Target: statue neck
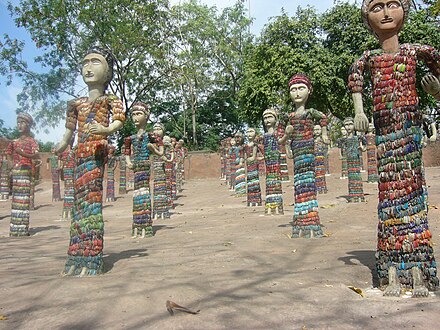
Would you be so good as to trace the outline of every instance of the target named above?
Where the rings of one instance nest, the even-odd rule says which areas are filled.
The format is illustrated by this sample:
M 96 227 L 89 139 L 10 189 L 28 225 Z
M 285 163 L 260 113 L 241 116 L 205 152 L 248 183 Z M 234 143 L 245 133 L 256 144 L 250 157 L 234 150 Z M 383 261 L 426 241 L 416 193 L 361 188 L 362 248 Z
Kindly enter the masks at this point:
M 95 101 L 97 98 L 103 95 L 104 95 L 104 86 L 102 85 L 89 85 L 88 91 L 89 95 L 88 101 L 91 102 Z
M 394 31 L 393 33 L 385 34 L 379 36 L 379 41 L 382 49 L 387 53 L 394 53 L 398 52 L 399 48 L 399 43 L 398 36 Z
M 146 132 L 145 128 L 147 127 L 140 127 L 137 132 L 137 136 L 141 136 Z
M 304 113 L 306 111 L 305 104 L 304 102 L 303 104 L 295 105 L 296 111 L 298 113 Z

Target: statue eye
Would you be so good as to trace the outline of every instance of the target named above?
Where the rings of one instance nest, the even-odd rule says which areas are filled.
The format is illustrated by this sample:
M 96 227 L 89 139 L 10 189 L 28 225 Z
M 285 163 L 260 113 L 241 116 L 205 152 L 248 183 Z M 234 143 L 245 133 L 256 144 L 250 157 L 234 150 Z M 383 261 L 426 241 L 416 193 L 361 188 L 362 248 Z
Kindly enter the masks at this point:
M 378 4 L 374 6 L 370 9 L 370 12 L 376 13 L 381 11 L 382 9 L 383 11 L 383 6 L 384 8 L 383 4 Z
M 388 8 L 393 9 L 399 8 L 401 6 L 399 2 L 393 1 L 387 4 Z

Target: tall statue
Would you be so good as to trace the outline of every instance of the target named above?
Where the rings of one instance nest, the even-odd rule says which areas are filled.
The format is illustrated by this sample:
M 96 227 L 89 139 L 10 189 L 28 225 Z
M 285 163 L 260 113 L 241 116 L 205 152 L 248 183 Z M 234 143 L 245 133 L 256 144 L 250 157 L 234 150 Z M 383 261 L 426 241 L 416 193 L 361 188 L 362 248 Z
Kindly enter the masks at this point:
M 75 158 L 74 160 L 75 153 L 70 144 L 66 149 L 61 156 L 61 168 L 63 173 L 64 185 L 63 211 L 62 216 L 62 220 L 71 220 L 73 215 L 74 201 L 74 176 Z
M 345 140 L 345 144 L 344 148 L 346 155 L 347 160 L 348 176 L 348 195 L 347 202 L 364 202 L 365 200 L 363 189 L 362 177 L 360 172 L 361 168 L 362 151 L 365 151 L 366 149 L 364 138 L 357 135 L 355 135 L 354 126 L 354 122 L 352 117 L 349 117 L 344 120 L 344 126 L 347 132 L 347 137 Z
M 376 136 L 374 132 L 374 123 L 369 124 L 368 132 L 365 136 L 366 143 L 367 157 L 367 174 L 368 172 L 367 182 L 372 183 L 377 183 L 378 181 L 377 163 L 376 150 L 376 144 L 375 142 Z
M 276 214 L 284 214 L 282 193 L 282 189 L 280 167 L 280 152 L 279 145 L 285 143 L 287 139 L 287 135 L 279 136 L 277 131 L 278 119 L 278 112 L 273 108 L 268 108 L 263 113 L 263 120 L 266 131 L 263 138 L 264 140 L 264 154 L 266 169 L 266 190 L 265 211 L 267 215 Z
M 246 132 L 248 140 L 246 144 L 244 149 L 245 151 L 244 156 L 246 168 L 247 176 L 247 206 L 261 206 L 262 204 L 261 192 L 258 167 L 259 167 L 258 151 L 258 147 L 255 141 L 256 136 L 256 132 L 254 128 L 248 128 L 247 132 Z
M 320 125 L 314 125 L 314 141 L 315 163 L 315 179 L 317 191 L 319 193 L 324 194 L 328 192 L 326 181 L 326 162 L 325 157 L 326 151 L 328 147 L 329 140 L 327 140 L 325 144 L 322 138 L 322 129 Z
M 133 212 L 132 234 L 133 238 L 141 237 L 142 238 L 154 236 L 151 202 L 150 185 L 150 177 L 151 173 L 150 164 L 150 154 L 154 154 L 159 156 L 163 155 L 162 139 L 154 133 L 148 132 L 146 130 L 147 123 L 150 113 L 148 105 L 141 102 L 137 102 L 132 105 L 131 116 L 138 133 L 125 139 L 125 145 L 126 161 L 128 168 L 133 169 L 134 175 Z M 131 153 L 133 157 L 132 161 L 130 157 Z
M 168 209 L 174 208 L 174 200 L 172 192 L 173 180 L 174 155 L 174 149 L 172 146 L 172 139 L 168 136 L 164 136 L 163 138 L 164 150 L 164 154 L 162 158 L 165 163 L 165 167 L 166 189 L 166 193 Z
M 228 151 L 229 169 L 229 189 L 230 191 L 234 191 L 235 187 L 236 175 L 236 168 L 235 170 L 236 165 L 237 153 L 237 149 L 235 137 L 230 139 L 230 146 Z
M 52 181 L 52 201 L 60 201 L 61 199 L 60 182 L 60 163 L 59 156 L 55 154 L 55 148 L 53 148 L 52 151 L 52 155 L 47 159 L 46 166 L 48 170 L 50 166 Z
M 304 74 L 297 74 L 292 76 L 289 82 L 290 96 L 295 106 L 295 110 L 289 116 L 290 124 L 286 128 L 286 133 L 291 135 L 291 149 L 293 154 L 294 168 L 294 177 L 295 199 L 292 235 L 293 238 L 302 237 L 310 238 L 315 237 L 323 237 L 318 211 L 317 190 L 315 178 L 315 159 L 314 136 L 314 126 L 318 124 L 321 126 L 321 136 L 323 143 L 328 144 L 327 125 L 327 118 L 324 114 L 317 110 L 312 108 L 306 108 L 306 104 L 310 95 L 313 92 L 311 80 Z
M 33 119 L 28 113 L 19 113 L 17 116 L 17 129 L 20 135 L 19 138 L 9 143 L 6 153 L 8 156 L 9 168 L 12 168 L 12 201 L 10 227 L 10 236 L 29 236 L 29 228 L 31 201 L 32 177 L 33 173 L 32 168 L 34 160 L 38 160 L 39 156 L 39 149 L 38 144 L 31 135 L 31 128 L 33 125 Z
M 244 140 L 243 135 L 240 131 L 235 134 L 236 148 L 235 173 L 235 184 L 234 188 L 235 192 L 235 197 L 242 197 L 246 196 L 246 176 L 244 160 Z
M 107 172 L 107 179 L 106 200 L 108 202 L 113 202 L 116 200 L 115 195 L 115 171 L 117 164 L 117 158 L 115 155 L 116 148 L 112 145 L 109 145 L 108 150 Z
M 376 137 L 379 182 L 378 229 L 378 240 L 376 258 L 376 265 L 381 287 L 385 287 L 384 295 L 399 296 L 403 287 L 413 286 L 413 296 L 428 296 L 428 289 L 436 289 L 439 283 L 428 221 L 428 207 L 424 191 L 425 181 L 422 165 L 422 113 L 418 107 L 419 100 L 416 89 L 417 61 L 423 61 L 432 74 L 422 78 L 422 88 L 440 101 L 440 56 L 439 51 L 428 45 L 399 44 L 398 34 L 408 15 L 410 0 L 394 0 L 380 1 L 363 0 L 361 12 L 365 25 L 378 38 L 381 48 L 373 51 L 366 51 L 361 58 L 351 66 L 348 84 L 353 96 L 355 108 L 355 129 L 366 132 L 369 123 L 363 109 L 362 95 L 365 71 L 369 71 L 372 79 L 373 115 Z
M 154 203 L 153 202 L 154 217 L 155 219 L 162 218 L 162 219 L 170 217 L 168 201 L 167 194 L 167 186 L 165 170 L 165 162 L 163 158 L 163 150 L 161 156 L 152 154 L 153 168 L 154 174 L 153 185 L 153 189 Z M 153 127 L 153 132 L 162 140 L 164 133 L 165 127 L 160 123 L 156 123 Z
M 289 177 L 287 159 L 287 152 L 286 143 L 283 143 L 279 145 L 280 151 L 280 169 L 281 181 L 284 182 L 290 182 Z M 283 136 L 285 133 L 285 128 L 281 120 L 278 123 L 278 125 L 277 132 L 279 136 Z
M 118 158 L 119 168 L 119 189 L 118 191 L 119 195 L 123 195 L 127 194 L 126 176 L 127 174 L 126 164 L 125 155 L 125 148 L 123 145 L 121 148 L 121 154 Z
M 10 186 L 9 181 L 10 183 L 9 174 L 9 166 L 7 157 L 6 153 L 2 153 L 0 156 L 1 157 L 0 162 L 0 201 L 5 201 L 9 199 L 10 190 Z
M 347 135 L 347 131 L 343 125 L 340 130 L 341 132 L 341 136 L 338 140 L 338 146 L 340 155 L 341 165 L 341 174 L 340 179 L 347 179 L 348 177 L 347 159 L 346 154 L 345 147 Z
M 66 131 L 57 149 L 58 154 L 64 151 L 71 143 L 75 130 L 78 136 L 75 152 L 74 186 L 75 192 L 73 216 L 70 229 L 70 242 L 64 274 L 70 276 L 87 276 L 101 274 L 104 269 L 103 257 L 104 223 L 102 213 L 103 185 L 103 178 L 108 150 L 108 137 L 122 127 L 125 120 L 125 114 L 122 102 L 115 95 L 104 94 L 113 76 L 113 57 L 107 50 L 97 47 L 93 47 L 87 53 L 82 62 L 82 77 L 88 88 L 88 97 L 81 97 L 68 103 L 66 122 Z

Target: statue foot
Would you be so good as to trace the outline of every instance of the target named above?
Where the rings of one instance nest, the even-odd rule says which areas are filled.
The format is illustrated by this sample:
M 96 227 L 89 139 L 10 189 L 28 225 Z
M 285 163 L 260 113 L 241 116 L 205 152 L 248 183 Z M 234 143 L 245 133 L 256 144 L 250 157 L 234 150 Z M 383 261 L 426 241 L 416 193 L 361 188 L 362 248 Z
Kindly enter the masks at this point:
M 68 272 L 64 273 L 63 272 L 63 276 L 72 276 L 74 274 L 75 270 L 76 269 L 74 265 L 71 265 Z
M 420 269 L 418 267 L 414 267 L 412 268 L 413 286 L 413 297 L 416 298 L 424 297 L 428 297 L 429 293 L 428 289 L 424 284 L 422 277 L 422 273 Z
M 132 238 L 137 238 L 138 234 L 138 229 L 136 228 L 134 228 Z
M 163 212 L 161 215 L 161 219 L 164 220 L 165 218 L 165 216 Z
M 87 275 L 88 269 L 87 267 L 83 267 L 80 274 L 78 275 L 81 277 L 82 277 Z
M 401 295 L 402 289 L 402 288 L 399 281 L 397 277 L 397 271 L 395 267 L 394 266 L 390 266 L 388 270 L 388 285 L 385 290 L 383 295 L 386 296 L 398 297 Z
M 266 215 L 271 215 L 271 208 L 267 208 L 269 209 L 266 209 Z

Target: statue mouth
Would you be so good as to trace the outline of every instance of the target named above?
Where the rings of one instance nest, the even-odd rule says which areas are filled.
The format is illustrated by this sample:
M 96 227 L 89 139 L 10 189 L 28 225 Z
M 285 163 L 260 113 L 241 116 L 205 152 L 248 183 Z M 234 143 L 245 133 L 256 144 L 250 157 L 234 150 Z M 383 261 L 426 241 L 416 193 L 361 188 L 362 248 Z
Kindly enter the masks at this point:
M 393 22 L 393 20 L 390 16 L 389 18 L 385 18 L 381 20 L 381 22 L 382 24 L 389 23 Z

